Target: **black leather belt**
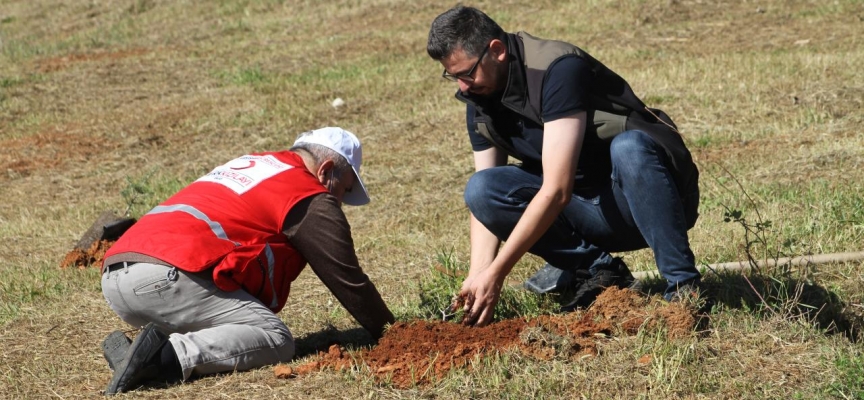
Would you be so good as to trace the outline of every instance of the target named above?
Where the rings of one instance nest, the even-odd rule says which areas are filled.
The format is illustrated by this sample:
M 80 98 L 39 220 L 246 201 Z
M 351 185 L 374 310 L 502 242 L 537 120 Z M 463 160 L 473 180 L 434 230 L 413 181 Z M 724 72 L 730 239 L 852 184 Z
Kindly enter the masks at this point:
M 105 272 L 110 272 L 114 271 L 127 267 L 131 266 L 137 263 L 138 262 L 119 262 L 109 265 L 105 270 Z

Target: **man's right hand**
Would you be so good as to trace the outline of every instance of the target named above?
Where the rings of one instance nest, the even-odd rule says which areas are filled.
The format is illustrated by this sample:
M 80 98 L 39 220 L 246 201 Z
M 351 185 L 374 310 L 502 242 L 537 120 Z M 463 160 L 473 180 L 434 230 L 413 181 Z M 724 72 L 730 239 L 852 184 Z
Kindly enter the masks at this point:
M 463 300 L 465 315 L 462 321 L 464 325 L 483 326 L 488 325 L 492 320 L 495 308 L 499 300 L 504 276 L 499 277 L 493 268 L 487 267 L 473 276 L 466 279 L 463 284 L 458 296 Z

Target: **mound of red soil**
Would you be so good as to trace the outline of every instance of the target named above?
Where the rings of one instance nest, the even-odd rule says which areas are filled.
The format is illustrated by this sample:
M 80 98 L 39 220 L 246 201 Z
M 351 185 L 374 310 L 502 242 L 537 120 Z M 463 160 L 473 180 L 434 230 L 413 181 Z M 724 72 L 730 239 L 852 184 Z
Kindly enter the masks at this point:
M 93 266 L 100 267 L 106 252 L 115 241 L 101 240 L 93 242 L 88 248 L 84 250 L 76 248 L 67 253 L 60 265 L 61 268 L 75 267 L 80 268 L 85 268 L 89 266 Z
M 655 329 L 666 328 L 669 337 L 678 337 L 690 334 L 696 325 L 695 311 L 682 305 L 654 302 L 634 292 L 613 287 L 601 294 L 592 307 L 585 311 L 559 315 L 544 315 L 531 320 L 511 319 L 476 328 L 450 322 L 421 320 L 397 323 L 390 327 L 375 347 L 357 352 L 353 356 L 338 345 L 331 346 L 328 352 L 320 352 L 314 360 L 298 366 L 279 365 L 273 369 L 278 378 L 288 378 L 326 369 L 341 370 L 364 365 L 380 382 L 389 382 L 396 387 L 402 388 L 433 383 L 455 368 L 471 368 L 470 361 L 496 351 L 517 350 L 528 356 L 545 360 L 556 358 L 571 359 L 597 355 L 597 341 L 613 335 L 633 335 L 641 329 Z
M 102 262 L 106 252 L 120 237 L 127 230 L 137 221 L 133 218 L 126 218 L 117 216 L 111 211 L 104 211 L 91 226 L 82 236 L 71 251 L 67 253 L 60 265 L 61 268 L 76 267 L 80 269 L 90 266 L 101 267 Z

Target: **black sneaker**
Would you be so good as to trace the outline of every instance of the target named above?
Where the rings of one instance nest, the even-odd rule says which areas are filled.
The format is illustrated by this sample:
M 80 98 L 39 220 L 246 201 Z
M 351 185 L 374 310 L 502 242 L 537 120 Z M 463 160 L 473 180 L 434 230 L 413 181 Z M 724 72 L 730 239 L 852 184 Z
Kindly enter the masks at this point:
M 559 268 L 547 263 L 541 269 L 523 283 L 525 289 L 538 294 L 553 293 L 559 293 L 567 290 L 576 288 L 581 282 L 590 277 L 587 271 L 583 270 L 572 270 Z
M 700 282 L 688 282 L 678 286 L 675 291 L 665 294 L 663 298 L 671 303 L 680 303 L 687 304 L 695 308 L 699 313 L 706 313 L 710 311 L 713 306 L 713 301 L 702 286 Z
M 130 347 L 132 341 L 121 331 L 113 331 L 105 338 L 101 346 L 103 351 L 103 354 L 108 363 L 111 370 L 114 371 L 118 365 L 120 365 L 125 358 L 127 352 Z
M 688 302 L 697 300 L 702 294 L 702 290 L 699 284 L 694 282 L 690 282 L 678 286 L 675 291 L 665 294 L 663 298 L 670 302 Z
M 641 287 L 641 282 L 635 279 L 621 258 L 614 258 L 612 263 L 602 268 L 598 268 L 596 274 L 583 282 L 579 287 L 571 301 L 561 307 L 561 312 L 570 312 L 582 308 L 586 308 L 591 305 L 599 294 L 609 287 L 615 286 L 619 288 L 627 288 L 638 291 Z
M 135 339 L 128 350 L 125 358 L 116 368 L 111 380 L 106 388 L 105 395 L 111 395 L 128 391 L 134 389 L 138 384 L 158 377 L 160 372 L 161 350 L 168 340 L 168 335 L 159 331 L 153 323 L 148 323 Z

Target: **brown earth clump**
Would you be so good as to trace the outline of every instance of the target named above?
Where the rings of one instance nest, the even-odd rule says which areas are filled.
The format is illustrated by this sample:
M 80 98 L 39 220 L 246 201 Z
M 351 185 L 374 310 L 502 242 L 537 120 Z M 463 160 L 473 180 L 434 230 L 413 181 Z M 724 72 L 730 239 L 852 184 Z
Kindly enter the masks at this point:
M 335 343 L 329 347 L 328 351 L 319 353 L 317 360 L 298 366 L 278 365 L 274 367 L 274 372 L 277 378 L 292 378 L 297 376 L 319 371 L 327 368 L 339 371 L 352 368 L 355 364 L 354 360 L 347 351 Z
M 43 59 L 37 62 L 39 72 L 44 73 L 49 73 L 61 70 L 67 68 L 73 64 L 81 62 L 96 61 L 103 61 L 114 62 L 126 58 L 144 55 L 151 51 L 147 49 L 136 48 L 137 49 L 108 52 L 78 53 Z
M 117 216 L 111 211 L 104 211 L 85 232 L 70 252 L 67 253 L 60 265 L 61 268 L 76 267 L 80 269 L 90 266 L 101 267 L 106 252 L 120 237 L 127 230 L 137 221 L 133 218 L 126 218 Z
M 93 242 L 88 248 L 84 250 L 76 248 L 67 253 L 60 265 L 61 268 L 78 267 L 76 268 L 82 269 L 91 266 L 101 267 L 106 251 L 113 245 L 115 241 L 103 240 L 99 240 Z
M 298 366 L 279 365 L 273 370 L 278 378 L 289 378 L 323 370 L 342 370 L 365 366 L 377 381 L 389 383 L 398 388 L 427 385 L 441 379 L 454 368 L 471 368 L 471 361 L 494 352 L 516 350 L 527 356 L 543 360 L 559 359 L 574 360 L 588 356 L 597 356 L 597 343 L 614 335 L 622 336 L 633 335 L 641 329 L 665 329 L 669 338 L 686 336 L 692 332 L 696 324 L 695 310 L 683 305 L 653 301 L 632 291 L 613 287 L 603 292 L 589 309 L 568 314 L 539 316 L 530 320 L 519 318 L 500 321 L 484 327 L 471 327 L 452 322 L 419 320 L 396 323 L 387 330 L 377 345 L 370 349 L 358 351 L 353 356 L 338 345 L 332 345 L 327 352 L 321 352 L 311 361 Z

